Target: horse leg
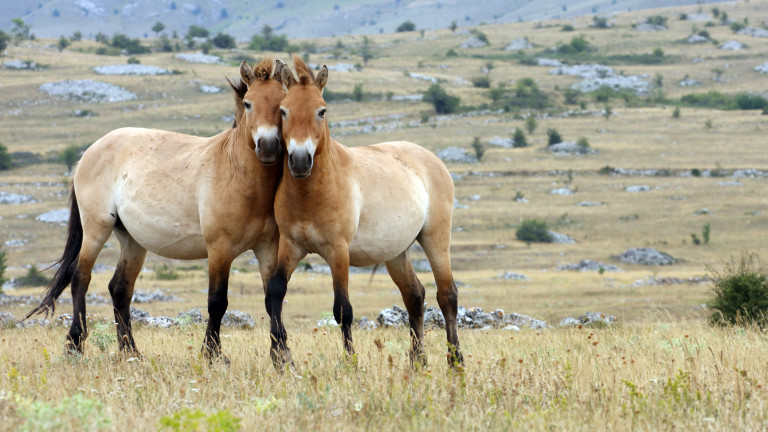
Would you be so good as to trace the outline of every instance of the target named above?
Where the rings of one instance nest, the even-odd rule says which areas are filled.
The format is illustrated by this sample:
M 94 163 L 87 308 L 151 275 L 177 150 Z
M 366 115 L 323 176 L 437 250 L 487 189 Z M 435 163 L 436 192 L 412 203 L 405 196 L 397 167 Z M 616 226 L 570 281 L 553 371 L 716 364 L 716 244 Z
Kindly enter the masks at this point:
M 116 270 L 109 284 L 109 290 L 112 297 L 115 319 L 117 326 L 117 337 L 120 350 L 127 353 L 138 354 L 132 332 L 130 310 L 130 306 L 134 290 L 135 283 L 143 265 L 147 251 L 142 247 L 124 230 L 116 229 L 115 233 L 121 245 L 121 256 Z
M 408 249 L 395 258 L 385 263 L 390 276 L 393 281 L 399 288 L 407 310 L 409 315 L 410 330 L 411 336 L 412 348 L 410 357 L 412 365 L 420 364 L 426 366 L 426 358 L 423 352 L 424 308 L 425 289 L 418 279 L 412 266 L 409 255 Z
M 457 326 L 458 292 L 451 272 L 450 253 L 450 218 L 448 218 L 447 228 L 439 229 L 427 229 L 432 227 L 425 227 L 417 239 L 424 250 L 431 265 L 437 288 L 437 300 L 445 319 L 448 348 L 447 360 L 452 367 L 463 363 L 463 357 L 460 351 Z
M 84 342 L 87 336 L 86 311 L 86 295 L 91 279 L 91 272 L 97 257 L 105 242 L 110 232 L 102 233 L 102 237 L 94 237 L 85 231 L 75 272 L 72 277 L 71 285 L 73 304 L 73 320 L 67 337 L 67 341 L 65 347 L 66 352 L 83 354 Z
M 349 300 L 348 289 L 349 263 L 349 253 L 347 247 L 343 248 L 338 248 L 331 254 L 326 259 L 330 267 L 333 281 L 334 299 L 333 312 L 336 322 L 340 324 L 343 338 L 344 347 L 348 355 L 354 354 L 354 349 L 352 344 L 351 327 L 353 320 L 353 310 Z
M 220 254 L 213 254 L 212 251 L 229 251 L 231 248 L 215 248 L 209 247 L 209 280 L 208 307 L 209 319 L 204 339 L 202 350 L 203 354 L 211 360 L 221 358 L 226 364 L 229 360 L 221 353 L 220 330 L 221 322 L 227 308 L 228 304 L 227 294 L 228 290 L 228 279 L 232 262 L 234 257 L 230 255 Z
M 305 251 L 285 236 L 280 236 L 278 256 L 275 270 L 269 279 L 266 289 L 265 304 L 266 310 L 270 318 L 270 338 L 271 342 L 270 355 L 276 369 L 282 371 L 284 365 L 292 363 L 290 350 L 287 346 L 287 334 L 282 319 L 282 306 L 287 290 L 287 284 L 299 261 L 306 255 Z

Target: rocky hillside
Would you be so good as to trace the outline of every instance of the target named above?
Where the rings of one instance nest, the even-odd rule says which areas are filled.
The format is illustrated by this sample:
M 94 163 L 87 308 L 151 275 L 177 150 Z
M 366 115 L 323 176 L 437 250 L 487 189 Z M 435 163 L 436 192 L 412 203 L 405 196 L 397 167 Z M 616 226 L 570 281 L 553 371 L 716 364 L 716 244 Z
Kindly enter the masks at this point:
M 150 28 L 157 20 L 164 24 L 169 35 L 174 31 L 183 35 L 191 24 L 200 25 L 215 31 L 223 31 L 246 40 L 266 24 L 293 38 L 326 37 L 335 35 L 389 33 L 406 21 L 412 21 L 418 29 L 434 29 L 447 27 L 455 20 L 460 27 L 488 23 L 503 23 L 519 21 L 533 21 L 581 16 L 595 13 L 604 15 L 642 9 L 696 4 L 696 0 L 578 0 L 574 1 L 552 0 L 484 0 L 473 2 L 457 0 L 340 0 L 326 2 L 315 0 L 282 0 L 260 1 L 237 0 L 44 0 L 21 2 L 10 0 L 0 0 L 0 8 L 3 17 L 0 21 L 0 29 L 7 31 L 11 28 L 11 19 L 21 17 L 38 37 L 56 37 L 81 31 L 86 38 L 100 32 L 110 35 L 116 32 L 135 37 L 154 35 Z

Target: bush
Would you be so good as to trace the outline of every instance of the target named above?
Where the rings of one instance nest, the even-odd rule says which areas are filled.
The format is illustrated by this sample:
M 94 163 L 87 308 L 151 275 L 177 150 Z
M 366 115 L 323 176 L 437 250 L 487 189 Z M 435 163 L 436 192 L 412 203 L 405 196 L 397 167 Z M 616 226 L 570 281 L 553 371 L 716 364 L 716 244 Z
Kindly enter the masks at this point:
M 475 152 L 475 155 L 478 161 L 482 161 L 481 160 L 486 150 L 485 146 L 481 141 L 479 137 L 474 137 L 473 141 L 472 146 Z
M 447 114 L 455 112 L 459 108 L 460 98 L 458 97 L 449 95 L 439 84 L 432 84 L 427 91 L 423 93 L 423 101 L 433 104 L 437 113 L 440 114 Z
M 254 50 L 261 51 L 265 50 L 279 52 L 285 51 L 289 44 L 287 37 L 284 35 L 275 35 L 272 27 L 266 24 L 262 29 L 260 35 L 254 35 L 252 38 L 248 48 Z
M 518 127 L 515 131 L 513 135 L 513 147 L 517 148 L 528 147 L 527 139 L 525 133 L 522 129 Z M 528 117 L 531 118 L 533 117 Z
M 396 32 L 407 32 L 414 31 L 416 30 L 416 26 L 413 22 L 409 20 L 402 23 L 396 28 Z
M 39 272 L 36 265 L 31 265 L 26 275 L 15 279 L 15 285 L 19 287 L 30 287 L 47 286 L 50 282 L 50 278 L 48 278 Z
M 563 54 L 569 54 L 582 53 L 593 50 L 592 46 L 586 39 L 583 35 L 579 35 L 572 38 L 570 43 L 558 46 L 557 48 L 557 52 Z
M 205 38 L 209 37 L 209 31 L 205 28 L 201 26 L 193 25 L 191 24 L 185 37 L 190 38 L 194 37 Z
M 0 143 L 0 171 L 7 170 L 11 168 L 13 163 L 12 158 L 6 146 Z
M 363 87 L 362 83 L 359 83 L 354 86 L 353 91 L 353 96 L 354 100 L 358 102 L 362 102 L 364 100 L 364 96 Z
M 749 110 L 764 109 L 768 107 L 768 100 L 760 95 L 756 95 L 745 93 L 738 93 L 735 98 L 735 102 L 739 109 L 744 110 Z
M 490 88 L 491 84 L 491 81 L 489 77 L 485 76 L 482 76 L 478 77 L 472 78 L 472 82 L 474 87 L 479 88 Z
M 668 18 L 660 15 L 654 15 L 656 16 L 651 16 L 646 18 L 646 23 L 654 25 L 665 26 L 667 25 L 667 22 Z
M 448 57 L 457 57 L 458 55 L 458 54 L 454 49 L 450 49 L 446 52 L 445 56 Z
M 60 159 L 67 167 L 68 172 L 72 172 L 72 169 L 74 165 L 79 159 L 81 157 L 82 151 L 80 147 L 75 145 L 70 145 L 62 151 L 60 155 Z
M 546 222 L 533 219 L 528 220 L 524 220 L 516 231 L 515 235 L 517 239 L 529 243 L 548 243 L 552 242 L 552 237 L 550 233 Z
M 675 107 L 674 111 L 673 109 L 672 117 L 676 119 L 680 118 L 681 111 L 679 107 Z
M 0 30 L 0 55 L 7 47 L 8 43 L 11 39 L 10 35 Z
M 134 56 L 130 56 L 126 61 L 127 64 L 140 64 L 140 60 L 136 57 Z
M 547 131 L 548 141 L 548 146 L 549 146 L 563 142 L 562 138 L 558 131 L 557 130 L 553 128 L 549 128 Z
M 607 18 L 603 17 L 593 16 L 593 22 L 592 26 L 596 28 L 603 29 L 605 29 L 609 28 L 608 21 L 607 23 Z
M 117 34 L 113 35 L 110 45 L 115 48 L 126 51 L 129 54 L 141 54 L 150 52 L 150 48 L 141 45 L 139 38 L 131 39 L 127 36 L 123 34 Z
M 538 125 L 538 124 L 534 116 L 530 115 L 526 120 L 525 122 L 526 128 L 529 134 L 533 134 L 536 129 Z
M 570 32 L 575 30 L 574 26 L 570 24 L 567 24 L 563 25 L 561 30 L 565 32 Z
M 708 267 L 713 283 L 712 293 L 714 297 L 707 305 L 716 311 L 710 317 L 711 322 L 717 324 L 730 324 L 741 325 L 754 323 L 764 328 L 768 322 L 768 272 L 761 266 L 758 255 L 744 252 L 738 261 L 732 260 L 724 265 L 724 270 L 720 272 Z
M 178 273 L 171 267 L 166 264 L 162 264 L 161 266 L 154 268 L 155 276 L 156 280 L 176 280 L 180 277 Z
M 577 104 L 580 97 L 581 96 L 581 92 L 571 88 L 569 88 L 564 91 L 565 104 L 573 105 Z
M 730 25 L 730 29 L 735 33 L 736 33 L 744 29 L 746 25 L 740 22 L 734 22 Z
M 215 36 L 211 40 L 214 46 L 221 49 L 229 49 L 236 48 L 236 42 L 234 37 L 230 35 L 226 34 L 222 32 L 220 32 Z

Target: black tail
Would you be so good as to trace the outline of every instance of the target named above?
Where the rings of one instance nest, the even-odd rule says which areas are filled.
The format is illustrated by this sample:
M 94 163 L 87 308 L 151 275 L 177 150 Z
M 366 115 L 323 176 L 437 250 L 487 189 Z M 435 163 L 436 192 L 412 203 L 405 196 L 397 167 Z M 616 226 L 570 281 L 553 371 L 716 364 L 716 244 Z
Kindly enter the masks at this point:
M 73 188 L 70 195 L 70 215 L 68 225 L 68 232 L 66 244 L 62 257 L 55 263 L 60 265 L 45 293 L 44 297 L 39 306 L 28 313 L 25 319 L 39 313 L 45 313 L 46 318 L 49 312 L 53 313 L 55 309 L 55 302 L 65 289 L 70 283 L 75 272 L 83 238 L 83 231 L 76 196 Z

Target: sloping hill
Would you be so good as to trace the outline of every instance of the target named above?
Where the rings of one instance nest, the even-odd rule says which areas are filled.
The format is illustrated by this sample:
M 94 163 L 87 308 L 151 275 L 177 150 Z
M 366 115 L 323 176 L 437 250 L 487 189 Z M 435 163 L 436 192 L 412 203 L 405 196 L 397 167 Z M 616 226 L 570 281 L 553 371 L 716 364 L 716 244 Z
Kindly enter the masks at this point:
M 214 31 L 223 31 L 246 40 L 266 24 L 293 38 L 322 37 L 350 34 L 392 33 L 401 23 L 410 20 L 416 24 L 416 28 L 429 30 L 448 27 L 454 19 L 459 26 L 469 26 L 481 23 L 501 23 L 575 17 L 597 13 L 603 15 L 642 9 L 695 4 L 695 0 L 583 0 L 572 1 L 554 0 L 483 0 L 471 2 L 456 0 L 340 0 L 329 2 L 314 0 L 278 0 L 264 1 L 242 0 L 227 1 L 213 0 L 40 0 L 36 2 L 20 2 L 12 0 L 0 0 L 0 9 L 4 18 L 0 24 L 0 28 L 7 31 L 11 26 L 11 19 L 17 17 L 32 25 L 32 31 L 39 37 L 56 37 L 81 31 L 86 38 L 100 32 L 110 35 L 117 32 L 134 37 L 152 35 L 151 26 L 157 21 L 164 23 L 169 34 L 174 31 L 183 35 L 191 24 L 201 25 Z

